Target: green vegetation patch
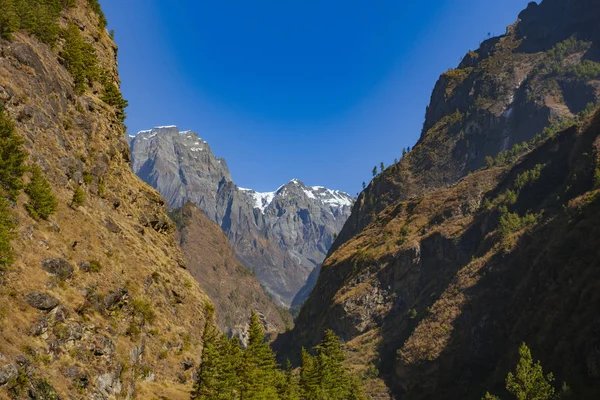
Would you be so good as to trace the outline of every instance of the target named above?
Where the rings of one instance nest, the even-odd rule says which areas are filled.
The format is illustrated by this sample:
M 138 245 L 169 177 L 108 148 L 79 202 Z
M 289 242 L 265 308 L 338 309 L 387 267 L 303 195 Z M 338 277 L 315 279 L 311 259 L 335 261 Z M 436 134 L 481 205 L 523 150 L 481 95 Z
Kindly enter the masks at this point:
M 65 41 L 62 51 L 59 54 L 61 61 L 73 76 L 75 82 L 75 88 L 78 93 L 82 93 L 85 89 L 86 85 L 91 85 L 92 82 L 98 78 L 99 74 L 97 67 L 97 57 L 93 45 L 86 42 L 80 32 L 79 28 L 75 25 L 71 23 L 67 28 L 62 31 L 62 35 Z
M 25 206 L 26 209 L 31 216 L 35 219 L 46 219 L 57 210 L 58 203 L 52 191 L 52 188 L 50 184 L 44 176 L 39 166 L 35 165 L 31 169 L 31 177 L 30 181 L 25 188 L 25 192 L 29 197 L 29 201 Z
M 269 399 L 278 400 L 322 399 L 357 400 L 365 398 L 357 378 L 350 374 L 344 366 L 344 355 L 339 338 L 331 330 L 327 330 L 321 343 L 313 349 L 313 354 L 303 349 L 301 367 L 295 372 L 288 361 L 285 370 L 280 369 L 275 360 L 275 355 L 266 339 L 259 317 L 252 311 L 250 322 L 248 344 L 246 348 L 242 349 L 237 338 L 230 339 L 225 335 L 220 333 L 210 322 L 206 323 L 203 336 L 203 348 L 197 376 L 191 396 L 193 400 L 218 398 L 235 399 Z

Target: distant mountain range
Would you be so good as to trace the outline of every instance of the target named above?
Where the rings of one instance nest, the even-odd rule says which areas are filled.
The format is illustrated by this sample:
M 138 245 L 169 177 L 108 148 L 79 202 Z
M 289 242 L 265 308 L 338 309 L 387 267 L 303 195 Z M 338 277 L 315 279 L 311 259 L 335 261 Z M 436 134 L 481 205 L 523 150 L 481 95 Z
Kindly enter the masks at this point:
M 286 306 L 301 304 L 312 288 L 311 284 L 305 287 L 309 274 L 321 264 L 331 244 L 349 216 L 354 200 L 349 194 L 319 186 L 308 186 L 295 178 L 271 192 L 261 192 L 239 187 L 234 183 L 225 160 L 214 155 L 207 142 L 201 139 L 193 131 L 181 131 L 175 126 L 162 126 L 140 132 L 130 138 L 130 142 L 133 171 L 145 181 L 157 189 L 171 207 L 178 208 L 189 202 L 195 203 L 207 216 L 221 226 L 228 238 L 238 258 L 246 268 L 254 272 L 268 293 L 279 303 Z

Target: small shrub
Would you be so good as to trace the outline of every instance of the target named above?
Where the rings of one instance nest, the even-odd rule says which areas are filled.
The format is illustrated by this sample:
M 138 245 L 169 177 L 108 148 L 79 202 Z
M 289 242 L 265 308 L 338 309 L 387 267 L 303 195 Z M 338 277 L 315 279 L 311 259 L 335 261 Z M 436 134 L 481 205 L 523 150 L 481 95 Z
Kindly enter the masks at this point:
M 131 304 L 132 310 L 134 317 L 140 319 L 142 324 L 146 323 L 152 323 L 155 318 L 155 313 L 152 308 L 151 304 L 144 300 L 140 299 L 134 299 Z
M 99 177 L 98 186 L 98 195 L 101 197 L 103 197 L 105 193 L 106 189 L 106 186 L 102 177 Z
M 29 197 L 29 201 L 25 206 L 26 209 L 31 216 L 35 219 L 46 219 L 56 211 L 58 204 L 56 198 L 52 192 L 52 188 L 49 182 L 45 178 L 39 166 L 35 165 L 31 169 L 31 179 L 25 188 L 25 192 Z
M 89 268 L 89 272 L 99 272 L 102 268 L 101 263 L 97 260 L 90 260 L 89 262 L 90 266 Z
M 84 204 L 85 200 L 85 193 L 81 187 L 82 186 L 78 186 L 75 191 L 72 198 L 71 203 L 71 207 L 76 207 L 81 206 Z
M 167 358 L 168 356 L 168 350 L 164 348 L 159 352 L 158 358 L 161 360 L 163 360 Z
M 85 184 L 89 186 L 92 183 L 93 179 L 93 175 L 89 172 L 85 171 L 84 173 L 83 171 L 83 180 Z
M 141 333 L 140 329 L 135 322 L 131 321 L 125 333 L 126 336 L 129 336 L 133 338 L 137 338 L 140 334 Z

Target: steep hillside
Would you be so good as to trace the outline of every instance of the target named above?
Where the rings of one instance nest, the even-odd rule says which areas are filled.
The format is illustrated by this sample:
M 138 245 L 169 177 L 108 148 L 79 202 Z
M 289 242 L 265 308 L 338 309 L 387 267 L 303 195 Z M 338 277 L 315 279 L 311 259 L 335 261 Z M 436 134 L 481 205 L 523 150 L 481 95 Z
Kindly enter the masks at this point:
M 376 177 L 358 198 L 351 215 L 324 262 L 314 290 L 300 311 L 295 328 L 273 344 L 283 358 L 318 343 L 327 327 L 343 337 L 351 366 L 362 372 L 373 397 L 386 395 L 385 385 L 398 399 L 480 399 L 487 389 L 502 396 L 505 376 L 517 362 L 519 344 L 526 342 L 545 367 L 571 386 L 575 398 L 597 398 L 600 393 L 598 354 L 599 264 L 597 221 L 600 177 L 600 113 L 592 115 L 598 99 L 600 70 L 597 45 L 599 37 L 600 2 L 546 0 L 539 5 L 531 3 L 504 36 L 483 41 L 481 48 L 467 55 L 459 68 L 443 75 L 434 90 L 420 141 L 401 161 Z
M 7 165 L 17 161 L 18 147 L 7 150 L 7 137 L 15 123 L 14 134 L 23 139 L 25 163 L 29 168 L 23 182 L 48 179 L 56 210 L 46 201 L 48 214 L 34 212 L 41 198 L 30 184 L 26 188 L 27 195 L 15 184 L 16 199 L 0 209 L 0 238 L 5 244 L 7 221 L 15 222 L 11 243 L 13 263 L 6 263 L 9 248 L 2 247 L 0 260 L 0 397 L 43 399 L 57 398 L 82 399 L 137 398 L 188 398 L 190 377 L 201 345 L 200 340 L 205 320 L 204 312 L 208 299 L 188 272 L 160 195 L 130 172 L 128 145 L 124 139 L 123 112 L 124 102 L 120 96 L 116 60 L 117 48 L 105 28 L 105 21 L 96 1 L 77 0 L 65 2 L 45 1 L 0 2 L 0 102 L 3 108 L 0 171 L 0 187 L 7 189 Z M 46 194 L 48 187 L 41 183 L 41 191 Z M 14 168 L 15 182 L 21 179 Z
M 600 18 L 600 3 L 594 0 L 545 0 L 539 5 L 532 1 L 520 15 L 518 21 L 507 28 L 506 34 L 483 41 L 479 49 L 467 53 L 458 67 L 441 75 L 432 93 L 419 142 L 401 162 L 390 167 L 370 184 L 357 200 L 352 213 L 333 246 L 335 248 L 365 228 L 380 211 L 399 199 L 406 200 L 450 183 L 485 165 L 487 157 L 493 157 L 502 152 L 508 159 L 530 147 L 527 142 L 537 142 L 550 131 L 555 131 L 579 113 L 591 109 L 600 99 L 600 29 L 597 22 Z
M 254 310 L 260 317 L 267 333 L 272 335 L 282 332 L 293 324 L 290 315 L 284 309 L 279 309 L 265 294 L 258 281 L 236 258 L 222 230 L 192 203 L 188 203 L 170 214 L 177 223 L 179 244 L 187 262 L 187 267 L 192 276 L 197 280 L 201 288 L 210 298 L 216 309 L 217 322 L 222 331 L 227 333 L 231 336 L 239 336 L 245 342 L 248 329 L 250 311 Z
M 505 376 L 516 362 L 518 345 L 525 341 L 547 369 L 569 384 L 578 398 L 596 398 L 600 394 L 598 321 L 595 315 L 600 306 L 600 265 L 598 219 L 600 208 L 600 112 L 592 122 L 569 128 L 520 158 L 514 165 L 481 170 L 452 185 L 409 200 L 390 205 L 362 232 L 341 246 L 326 259 L 313 292 L 302 308 L 293 331 L 276 342 L 275 349 L 291 355 L 300 347 L 318 343 L 325 328 L 331 328 L 343 337 L 355 368 L 366 371 L 372 363 L 399 398 L 479 398 L 490 388 L 501 394 Z
M 178 207 L 188 201 L 193 202 L 224 230 L 238 258 L 246 268 L 255 273 L 259 280 L 277 303 L 287 306 L 301 304 L 313 287 L 306 285 L 309 274 L 321 264 L 335 236 L 342 228 L 349 214 L 354 200 L 348 194 L 318 186 L 310 187 L 295 179 L 272 192 L 259 192 L 249 189 L 240 188 L 234 184 L 224 159 L 215 157 L 208 144 L 191 131 L 180 132 L 174 125 L 140 132 L 131 139 L 132 163 L 133 169 L 142 179 L 155 187 L 173 207 Z

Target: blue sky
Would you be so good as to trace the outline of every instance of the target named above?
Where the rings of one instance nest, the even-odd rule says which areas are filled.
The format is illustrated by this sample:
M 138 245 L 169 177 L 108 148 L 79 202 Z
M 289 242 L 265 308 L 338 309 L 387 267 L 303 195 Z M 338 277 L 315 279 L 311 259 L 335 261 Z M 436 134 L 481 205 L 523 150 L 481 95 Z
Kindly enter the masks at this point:
M 382 161 L 387 165 L 400 156 L 403 147 L 412 146 L 418 139 L 432 89 L 439 75 L 457 65 L 467 50 L 476 49 L 488 33 L 502 34 L 527 4 L 527 0 L 484 1 L 480 0 L 430 0 L 426 2 L 402 0 L 355 1 L 347 0 L 264 1 L 128 0 L 100 0 L 119 47 L 119 63 L 123 95 L 129 102 L 127 124 L 130 134 L 159 125 L 174 125 L 195 131 L 208 142 L 216 155 L 227 159 L 235 183 L 261 191 L 272 190 L 295 177 L 310 185 L 321 185 L 355 194 L 361 189 L 361 182 L 370 180 L 372 167 Z

